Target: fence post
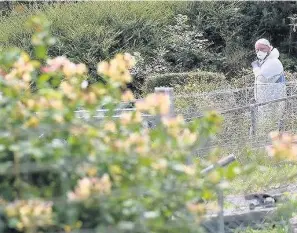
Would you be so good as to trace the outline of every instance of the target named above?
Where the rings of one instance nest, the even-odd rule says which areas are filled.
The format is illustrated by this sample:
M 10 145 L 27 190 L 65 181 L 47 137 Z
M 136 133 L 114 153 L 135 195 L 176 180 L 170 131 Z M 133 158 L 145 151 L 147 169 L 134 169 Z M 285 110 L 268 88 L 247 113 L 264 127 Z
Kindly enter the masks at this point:
M 278 128 L 279 132 L 283 132 L 285 129 L 285 115 L 289 113 L 287 112 L 288 108 L 288 100 L 286 100 L 284 104 L 284 107 L 283 107 L 281 116 L 278 122 Z M 282 107 L 282 103 L 280 103 L 281 109 Z
M 218 217 L 218 227 L 219 233 L 225 233 L 224 218 L 224 196 L 223 191 L 219 186 L 217 191 L 218 199 L 219 210 Z
M 167 116 L 168 117 L 174 117 L 175 115 L 174 98 L 174 92 L 173 88 L 169 87 L 155 87 L 155 93 L 161 93 L 167 95 L 169 99 L 170 104 L 169 107 L 169 112 Z
M 256 134 L 256 108 L 254 104 L 253 103 L 250 107 L 251 119 L 251 123 L 250 136 L 255 136 Z
M 159 94 L 161 94 L 160 93 L 168 96 L 169 100 L 169 111 L 167 115 L 164 116 L 170 118 L 170 117 L 174 117 L 174 107 L 173 92 L 173 88 L 167 87 L 155 87 L 154 93 Z M 154 121 L 154 125 L 157 125 L 161 123 L 161 117 L 160 115 L 156 117 Z

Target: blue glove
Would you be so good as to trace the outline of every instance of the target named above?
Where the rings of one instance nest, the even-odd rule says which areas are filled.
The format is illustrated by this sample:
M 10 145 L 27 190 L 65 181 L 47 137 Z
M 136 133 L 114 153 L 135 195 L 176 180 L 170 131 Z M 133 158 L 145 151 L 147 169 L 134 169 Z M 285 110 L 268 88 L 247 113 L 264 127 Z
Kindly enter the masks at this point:
M 253 69 L 259 67 L 259 65 L 258 61 L 253 61 L 251 64 L 251 65 Z

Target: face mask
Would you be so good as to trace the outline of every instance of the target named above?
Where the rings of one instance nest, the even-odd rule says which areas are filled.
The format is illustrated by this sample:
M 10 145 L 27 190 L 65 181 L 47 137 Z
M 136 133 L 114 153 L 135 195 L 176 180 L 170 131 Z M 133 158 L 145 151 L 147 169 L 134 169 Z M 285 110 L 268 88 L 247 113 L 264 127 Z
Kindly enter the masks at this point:
M 263 60 L 264 60 L 268 53 L 266 52 L 258 51 L 257 54 L 258 59 Z

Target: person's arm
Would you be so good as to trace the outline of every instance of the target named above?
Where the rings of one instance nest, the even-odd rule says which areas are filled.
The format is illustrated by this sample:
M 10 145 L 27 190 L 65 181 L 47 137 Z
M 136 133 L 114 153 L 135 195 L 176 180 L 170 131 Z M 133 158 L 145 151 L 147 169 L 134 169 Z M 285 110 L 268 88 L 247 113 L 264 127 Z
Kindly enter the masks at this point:
M 253 72 L 255 76 L 255 78 L 261 82 L 266 83 L 264 82 L 268 82 L 267 81 L 263 75 L 262 76 L 260 65 L 259 67 L 259 62 L 257 61 L 255 61 L 251 63 L 253 70 Z
M 258 80 L 263 83 L 274 83 L 279 79 L 280 75 L 283 71 L 283 67 L 280 61 L 275 59 L 276 60 L 267 60 L 261 67 L 260 66 L 254 63 L 254 67 L 252 62 L 253 70 L 254 74 L 257 79 Z

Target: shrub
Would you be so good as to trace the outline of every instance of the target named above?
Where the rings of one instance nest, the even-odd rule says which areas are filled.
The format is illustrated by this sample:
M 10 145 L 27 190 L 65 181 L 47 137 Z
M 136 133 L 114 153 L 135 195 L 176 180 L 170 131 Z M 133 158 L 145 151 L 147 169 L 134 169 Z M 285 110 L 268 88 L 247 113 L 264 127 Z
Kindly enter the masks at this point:
M 281 54 L 280 57 L 281 62 L 283 63 L 284 69 L 286 71 L 292 72 L 296 72 L 297 71 L 297 67 L 296 62 L 297 62 L 296 58 L 288 56 L 289 55 Z
M 153 92 L 155 87 L 174 87 L 180 89 L 178 90 L 184 89 L 185 92 L 198 92 L 209 91 L 228 86 L 228 83 L 225 76 L 223 74 L 210 72 L 200 71 L 194 71 L 196 72 L 176 73 L 171 73 L 155 75 L 149 77 L 145 80 L 144 89 L 144 93 L 148 93 Z
M 233 93 L 228 94 L 230 95 L 216 93 L 215 91 L 221 91 L 225 89 L 231 89 L 231 86 L 223 74 L 201 71 L 196 72 L 182 73 L 174 73 L 152 76 L 146 80 L 145 87 L 145 93 L 153 92 L 155 87 L 165 86 L 174 88 L 174 103 L 176 112 L 190 118 L 194 116 L 202 115 L 206 110 L 220 110 L 233 107 L 236 103 Z M 213 92 L 213 94 L 207 94 L 207 92 Z
M 143 55 L 137 52 L 137 57 L 139 61 L 132 73 L 136 75 L 137 79 L 141 79 L 139 89 L 142 90 L 142 85 L 149 76 L 157 75 L 167 73 L 174 73 L 187 71 L 202 67 L 206 68 L 209 62 L 210 55 L 206 49 L 209 45 L 208 41 L 204 39 L 203 35 L 197 28 L 190 25 L 187 15 L 178 14 L 174 18 L 173 23 L 164 27 L 162 41 L 159 46 L 153 50 L 154 54 L 152 58 Z
M 31 31 L 23 27 L 25 21 L 29 17 L 37 12 L 41 12 L 47 16 L 47 18 L 53 22 L 52 29 L 53 34 L 59 38 L 58 43 L 51 47 L 48 54 L 53 57 L 65 54 L 71 60 L 75 62 L 82 62 L 87 64 L 90 70 L 90 75 L 93 76 L 94 81 L 99 81 L 96 72 L 96 65 L 97 61 L 107 59 L 120 52 L 139 52 L 147 57 L 151 57 L 155 56 L 153 51 L 159 47 L 162 42 L 164 37 L 163 28 L 172 21 L 176 10 L 180 10 L 187 6 L 187 3 L 169 2 L 115 2 L 111 4 L 110 2 L 82 2 L 78 3 L 57 4 L 40 6 L 40 9 L 25 8 L 23 12 L 14 12 L 8 17 L 2 17 L 0 24 L 0 42 L 3 47 L 14 46 L 21 47 L 31 54 L 32 48 L 30 43 Z M 139 83 L 142 84 L 142 77 L 136 76 L 132 84 L 133 91 L 139 87 Z
M 235 103 L 233 92 L 229 95 L 224 94 L 224 90 L 232 88 L 229 82 L 228 82 L 223 74 L 201 71 L 197 71 L 199 72 L 186 74 L 181 74 L 181 77 L 175 76 L 172 79 L 169 85 L 171 85 L 174 87 L 175 99 L 175 106 L 178 113 L 186 115 L 187 117 L 191 117 L 193 115 L 202 115 L 204 111 L 209 110 L 220 110 L 233 107 Z M 165 80 L 169 81 L 169 78 L 163 78 L 159 83 Z M 223 93 L 219 93 L 223 91 Z
M 196 200 L 212 200 L 215 196 L 215 189 L 220 188 L 219 183 L 222 178 L 230 180 L 238 173 L 237 165 L 215 170 L 210 174 L 205 176 L 200 175 L 201 169 L 215 159 L 215 155 L 208 158 L 190 161 L 192 151 L 200 145 L 201 140 L 214 135 L 222 121 L 216 113 L 209 113 L 205 118 L 186 124 L 181 116 L 168 118 L 169 102 L 166 95 L 158 94 L 151 94 L 136 104 L 136 111 L 122 114 L 120 118 L 112 118 L 119 103 L 133 100 L 133 95 L 127 88 L 127 84 L 132 80 L 129 71 L 135 61 L 130 54 L 119 54 L 113 59 L 98 64 L 97 70 L 106 83 L 89 84 L 86 80 L 87 68 L 83 63 L 76 64 L 64 57 L 48 58 L 47 49 L 54 41 L 49 32 L 49 23 L 45 18 L 33 17 L 29 25 L 38 32 L 33 34 L 32 41 L 35 60 L 20 49 L 4 50 L 0 55 L 0 89 L 1 93 L 0 157 L 7 173 L 2 173 L 1 186 L 6 192 L 0 203 L 4 210 L 2 233 L 14 230 L 25 233 L 76 230 L 80 228 L 97 229 L 101 232 L 133 232 L 137 233 L 154 232 L 199 232 L 200 216 L 206 212 L 206 205 Z M 159 118 L 160 122 L 154 129 L 147 129 L 142 126 L 142 112 Z M 101 120 L 90 118 L 95 114 L 98 107 L 107 109 L 108 113 Z M 86 119 L 79 119 L 74 111 L 80 108 L 84 108 Z M 32 82 L 38 88 L 31 89 Z M 49 175 L 56 173 L 57 177 Z M 12 179 L 5 179 L 9 175 Z
M 284 62 L 286 70 L 292 72 L 296 71 L 294 56 L 296 49 L 296 34 L 289 25 L 291 22 L 289 17 L 294 15 L 297 4 L 293 2 L 189 2 L 121 2 L 111 3 L 107 2 L 67 3 L 52 3 L 48 7 L 45 3 L 33 3 L 28 5 L 39 6 L 34 8 L 19 7 L 18 3 L 8 5 L 17 5 L 10 15 L 1 17 L 0 26 L 0 40 L 1 46 L 15 45 L 23 48 L 27 51 L 31 51 L 30 40 L 30 31 L 22 27 L 25 19 L 36 12 L 42 12 L 55 23 L 52 28 L 54 34 L 60 38 L 58 43 L 50 48 L 49 54 L 54 57 L 65 53 L 72 61 L 88 63 L 93 82 L 98 81 L 96 74 L 96 61 L 108 58 L 119 52 L 140 53 L 143 64 L 138 64 L 133 74 L 135 78 L 131 86 L 136 94 L 141 94 L 140 89 L 145 79 L 150 75 L 167 72 L 186 72 L 197 69 L 214 72 L 223 72 L 228 79 L 237 79 L 242 68 L 250 69 L 250 64 L 254 58 L 254 42 L 260 37 L 265 37 L 271 40 L 272 44 L 280 50 L 281 54 L 288 57 Z

